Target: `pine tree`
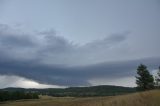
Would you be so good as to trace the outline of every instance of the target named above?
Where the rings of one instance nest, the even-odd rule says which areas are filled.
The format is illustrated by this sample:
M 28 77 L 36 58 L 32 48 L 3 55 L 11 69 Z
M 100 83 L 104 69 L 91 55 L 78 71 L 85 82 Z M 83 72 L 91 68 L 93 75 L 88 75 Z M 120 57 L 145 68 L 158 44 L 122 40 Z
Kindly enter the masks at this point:
M 157 73 L 157 76 L 155 78 L 156 82 L 156 86 L 159 87 L 160 87 L 160 66 L 159 69 Z
M 151 75 L 147 69 L 148 68 L 144 65 L 142 64 L 138 66 L 137 71 L 138 76 L 136 76 L 136 81 L 138 91 L 139 90 L 143 90 L 141 91 L 146 90 L 153 89 L 154 87 L 154 79 L 152 75 Z

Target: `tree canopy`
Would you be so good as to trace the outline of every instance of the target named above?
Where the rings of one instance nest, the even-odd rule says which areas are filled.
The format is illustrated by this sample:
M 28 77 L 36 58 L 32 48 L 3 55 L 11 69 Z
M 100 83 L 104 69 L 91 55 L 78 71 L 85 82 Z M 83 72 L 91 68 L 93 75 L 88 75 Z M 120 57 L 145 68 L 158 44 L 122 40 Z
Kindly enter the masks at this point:
M 143 90 L 141 91 L 146 90 L 153 89 L 154 87 L 154 78 L 153 77 L 150 73 L 147 68 L 148 67 L 142 64 L 140 64 L 137 69 L 137 72 L 138 76 L 136 76 L 136 82 L 138 91 L 139 90 Z

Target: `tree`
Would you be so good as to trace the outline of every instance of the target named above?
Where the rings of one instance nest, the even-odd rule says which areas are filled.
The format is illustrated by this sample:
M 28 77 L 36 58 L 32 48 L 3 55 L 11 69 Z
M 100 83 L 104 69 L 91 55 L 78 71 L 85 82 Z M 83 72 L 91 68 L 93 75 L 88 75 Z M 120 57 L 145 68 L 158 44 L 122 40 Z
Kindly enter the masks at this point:
M 138 76 L 136 76 L 136 81 L 138 91 L 139 90 L 143 90 L 141 91 L 152 89 L 154 88 L 154 79 L 152 75 L 151 75 L 147 69 L 148 68 L 144 65 L 142 64 L 138 66 L 137 71 Z
M 157 77 L 156 75 L 155 80 L 156 81 L 155 86 L 160 87 L 160 66 L 159 69 L 157 73 Z
M 39 97 L 37 93 L 28 93 L 17 91 L 6 91 L 0 90 L 0 102 L 10 100 L 14 100 L 27 99 L 39 99 Z

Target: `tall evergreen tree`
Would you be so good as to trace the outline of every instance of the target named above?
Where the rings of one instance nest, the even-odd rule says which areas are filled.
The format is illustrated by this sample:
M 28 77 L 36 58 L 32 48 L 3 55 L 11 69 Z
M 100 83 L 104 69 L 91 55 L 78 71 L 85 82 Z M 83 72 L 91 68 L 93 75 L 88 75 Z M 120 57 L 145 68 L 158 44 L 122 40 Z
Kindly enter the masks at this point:
M 143 90 L 141 91 L 146 90 L 153 89 L 154 87 L 154 79 L 152 75 L 151 75 L 147 69 L 148 68 L 144 65 L 142 64 L 138 66 L 137 71 L 138 76 L 136 76 L 136 81 L 138 91 L 139 90 Z
M 155 78 L 156 82 L 156 86 L 159 87 L 160 87 L 160 66 L 159 69 L 157 73 L 157 76 Z

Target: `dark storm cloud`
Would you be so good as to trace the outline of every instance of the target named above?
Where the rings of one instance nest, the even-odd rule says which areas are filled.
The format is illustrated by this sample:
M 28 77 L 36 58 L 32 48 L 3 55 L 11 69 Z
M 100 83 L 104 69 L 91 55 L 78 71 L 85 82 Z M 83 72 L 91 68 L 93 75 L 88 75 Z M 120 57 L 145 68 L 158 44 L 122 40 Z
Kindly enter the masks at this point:
M 97 40 L 82 46 L 76 45 L 62 37 L 56 35 L 55 31 L 50 31 L 33 34 L 28 34 L 22 33 L 13 29 L 6 25 L 0 25 L 0 75 L 14 75 L 23 77 L 37 81 L 37 82 L 58 85 L 71 86 L 75 86 L 90 85 L 89 80 L 99 78 L 120 78 L 130 76 L 134 76 L 137 65 L 141 63 L 151 66 L 148 67 L 152 69 L 157 68 L 160 62 L 160 57 L 154 58 L 143 58 L 135 59 L 131 58 L 130 60 L 118 60 L 114 62 L 106 61 L 111 58 L 116 58 L 116 56 L 120 57 L 123 53 L 124 49 L 122 49 L 127 39 L 129 33 L 127 32 L 120 34 L 116 34 L 106 38 L 99 40 Z M 115 53 L 117 55 L 110 56 Z M 114 51 L 118 49 L 117 46 L 119 51 Z
M 52 31 L 36 33 L 32 34 L 28 34 L 21 32 L 18 30 L 13 29 L 6 25 L 2 24 L 0 24 L 0 49 L 1 55 L 0 57 L 3 58 L 7 58 L 15 60 L 15 59 L 20 61 L 23 60 L 38 60 L 42 61 L 44 60 L 48 62 L 49 59 L 55 57 L 60 57 L 61 55 L 66 53 L 73 49 L 74 45 L 73 45 L 68 41 L 62 37 L 58 36 Z M 5 60 L 7 59 L 3 59 Z M 50 64 L 50 61 L 49 62 Z
M 91 64 L 91 62 L 96 63 L 98 62 L 96 61 L 105 61 L 99 57 L 101 56 L 101 53 L 107 52 L 107 49 L 111 47 L 116 47 L 114 46 L 119 45 L 126 40 L 128 33 L 124 33 L 110 36 L 103 39 L 94 41 L 81 46 L 76 45 L 62 37 L 56 35 L 55 31 L 51 30 L 51 31 L 40 32 L 40 33 L 29 34 L 22 32 L 16 30 L 6 25 L 2 24 L 0 26 L 0 47 L 1 57 L 19 60 L 40 60 L 36 62 L 38 62 L 46 64 L 57 64 L 76 65 L 87 64 Z M 90 56 L 94 57 L 91 61 Z M 75 60 L 79 60 L 80 61 L 75 61 Z
M 136 68 L 140 63 L 143 63 L 149 66 L 149 69 L 153 69 L 159 66 L 160 60 L 160 58 L 148 58 L 144 59 L 134 60 L 128 61 L 114 62 L 97 64 L 86 66 L 76 67 L 56 66 L 50 66 L 34 63 L 36 62 L 20 62 L 16 61 L 8 62 L 0 62 L 0 74 L 7 75 L 16 75 L 31 79 L 41 83 L 52 84 L 56 85 L 71 86 L 84 86 L 89 85 L 91 84 L 87 81 L 90 79 L 99 78 L 106 78 L 110 79 L 115 78 L 120 78 L 130 76 L 135 76 Z

